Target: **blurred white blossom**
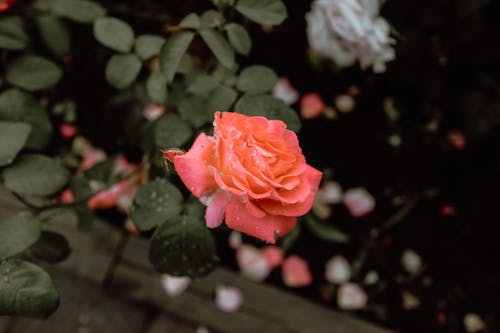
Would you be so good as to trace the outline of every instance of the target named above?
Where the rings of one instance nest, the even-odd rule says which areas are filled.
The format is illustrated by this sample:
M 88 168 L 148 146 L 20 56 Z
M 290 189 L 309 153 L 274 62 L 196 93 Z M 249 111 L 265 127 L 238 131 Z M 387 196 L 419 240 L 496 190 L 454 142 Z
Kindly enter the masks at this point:
M 167 274 L 163 274 L 161 278 L 163 288 L 169 296 L 175 296 L 179 295 L 185 291 L 189 285 L 191 281 L 192 280 L 188 277 L 179 277 L 171 276 Z
M 224 286 L 218 286 L 216 289 L 216 300 L 215 298 L 216 305 L 221 311 L 228 312 L 234 312 L 238 310 L 241 305 L 243 301 L 243 297 L 239 289 L 234 287 Z
M 327 261 L 325 269 L 325 279 L 329 282 L 333 283 L 340 284 L 347 282 L 351 277 L 351 267 L 348 261 L 342 256 L 335 256 Z
M 358 285 L 354 283 L 349 283 L 342 285 L 339 289 L 337 297 L 337 302 L 339 307 L 344 310 L 356 310 L 361 309 L 365 307 L 367 303 L 367 295 L 363 289 Z
M 464 318 L 464 325 L 467 332 L 472 333 L 479 332 L 485 329 L 486 326 L 485 323 L 480 316 L 474 313 L 468 313 Z
M 294 104 L 298 101 L 300 96 L 298 92 L 288 79 L 282 76 L 277 82 L 273 89 L 273 96 L 278 99 L 282 100 L 285 104 L 290 105 Z
M 401 262 L 406 271 L 413 275 L 419 274 L 422 269 L 422 262 L 421 258 L 415 251 L 411 250 L 406 250 L 403 254 L 401 258 Z
M 364 188 L 360 187 L 347 190 L 344 194 L 343 198 L 343 202 L 349 211 L 352 216 L 358 218 L 363 216 L 371 212 L 375 207 L 375 198 Z
M 311 10 L 306 16 L 307 24 L 307 33 L 310 45 L 314 52 L 331 59 L 342 67 L 352 66 L 358 60 L 363 69 L 372 66 L 373 70 L 378 73 L 386 71 L 386 62 L 393 60 L 396 56 L 393 47 L 395 40 L 390 37 L 390 27 L 386 20 L 379 15 L 379 1 L 373 0 L 314 0 Z

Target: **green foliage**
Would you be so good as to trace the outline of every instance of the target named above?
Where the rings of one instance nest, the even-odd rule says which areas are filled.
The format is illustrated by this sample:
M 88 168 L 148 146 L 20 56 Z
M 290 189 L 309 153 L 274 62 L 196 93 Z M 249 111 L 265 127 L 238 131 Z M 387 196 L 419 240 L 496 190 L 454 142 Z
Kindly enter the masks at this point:
M 182 100 L 179 106 L 178 110 L 181 117 L 191 123 L 195 128 L 199 128 L 204 124 L 212 119 L 213 112 L 210 113 L 207 109 L 206 99 L 198 96 L 191 96 Z
M 298 133 L 301 127 L 301 123 L 299 118 L 295 111 L 279 100 L 269 95 L 254 95 L 244 94 L 238 101 L 235 106 L 235 111 L 239 113 L 251 116 L 263 116 L 269 119 L 276 119 L 284 121 L 289 129 Z
M 215 111 L 225 111 L 229 110 L 237 98 L 238 94 L 235 90 L 231 88 L 226 86 L 220 85 L 211 93 L 208 99 L 207 103 L 208 107 L 207 107 L 211 117 Z
M 172 113 L 167 113 L 159 119 L 155 125 L 154 134 L 156 146 L 166 149 L 180 147 L 186 143 L 190 138 L 192 134 L 192 130 L 190 125 L 185 121 L 178 116 Z
M 55 16 L 50 14 L 42 15 L 37 17 L 37 23 L 40 34 L 44 42 L 51 51 L 55 54 L 60 56 L 68 54 L 70 51 L 70 34 L 67 27 L 62 20 Z
M 219 32 L 213 29 L 204 29 L 200 31 L 201 37 L 214 54 L 218 61 L 223 65 L 229 68 L 233 68 L 235 65 L 235 55 L 233 50 L 223 35 Z
M 131 53 L 129 54 L 116 54 L 111 57 L 108 62 L 106 66 L 105 73 L 106 79 L 111 85 L 117 89 L 124 89 L 130 86 L 136 79 L 142 67 L 142 63 L 136 55 Z
M 17 255 L 25 251 L 39 239 L 41 231 L 41 224 L 31 212 L 27 211 L 22 211 L 0 223 L 0 261 Z
M 141 187 L 135 196 L 131 212 L 132 219 L 139 231 L 149 231 L 159 226 L 169 219 L 179 214 L 182 209 L 182 196 L 179 190 L 165 179 L 158 179 Z
M 335 243 L 346 243 L 350 241 L 350 236 L 331 225 L 317 221 L 312 215 L 307 215 L 305 218 L 306 222 L 305 224 L 308 229 L 312 233 L 318 238 L 327 241 Z
M 44 90 L 54 86 L 59 81 L 62 76 L 62 70 L 53 62 L 43 57 L 32 55 L 26 55 L 16 59 L 7 66 L 6 79 L 9 83 L 30 91 Z
M 201 29 L 210 28 L 214 28 L 218 27 L 222 25 L 224 21 L 224 19 L 223 15 L 219 12 L 215 10 L 206 10 L 202 15 L 200 19 L 200 27 Z
M 135 38 L 133 29 L 125 22 L 116 18 L 110 17 L 100 17 L 95 20 L 93 24 L 93 30 L 95 38 L 103 45 L 118 52 L 126 53 L 130 51 L 134 44 Z
M 236 10 L 251 20 L 257 23 L 265 25 L 277 25 L 282 23 L 286 19 L 287 15 L 287 11 L 283 1 L 279 0 L 238 0 L 235 7 Z
M 9 260 L 0 263 L 0 314 L 7 315 L 16 315 L 39 318 L 46 318 L 55 311 L 59 304 L 59 296 L 49 275 L 41 268 L 33 264 L 19 260 Z
M 71 252 L 71 249 L 67 240 L 65 237 L 58 233 L 50 231 L 42 231 L 41 236 L 36 243 L 32 246 L 30 250 L 31 254 L 40 259 L 49 263 L 58 263 L 62 261 L 68 257 Z
M 168 96 L 167 83 L 168 85 L 167 79 L 162 72 L 156 72 L 151 74 L 147 80 L 146 84 L 146 88 L 148 96 L 150 97 L 152 101 L 159 104 L 164 104 L 166 101 Z
M 29 124 L 16 122 L 4 122 L 0 121 L 0 167 L 10 164 L 24 146 L 26 142 L 31 131 L 31 127 Z
M 183 276 L 198 277 L 205 276 L 213 270 L 218 260 L 214 241 L 209 231 L 204 224 L 204 221 L 191 215 L 174 216 L 159 227 L 154 234 L 151 240 L 149 257 L 151 262 L 157 271 L 175 276 Z
M 235 23 L 230 23 L 225 26 L 225 30 L 230 44 L 237 53 L 244 55 L 248 55 L 251 49 L 252 45 L 251 38 L 247 31 L 242 25 Z
M 21 50 L 26 48 L 29 42 L 29 38 L 24 29 L 24 24 L 22 20 L 18 17 L 4 17 L 0 19 L 0 49 L 15 50 Z
M 212 76 L 203 73 L 198 75 L 197 75 L 195 79 L 190 83 L 187 89 L 187 91 L 193 94 L 203 94 L 208 93 L 215 89 L 218 85 L 218 83 L 217 79 Z
M 184 28 L 192 29 L 196 29 L 200 28 L 200 18 L 198 14 L 194 13 L 190 13 L 190 14 L 183 18 L 179 24 L 179 27 Z
M 168 81 L 171 82 L 177 70 L 182 58 L 186 52 L 194 37 L 194 34 L 190 32 L 181 32 L 169 38 L 162 48 L 161 48 L 159 57 L 160 61 L 160 66 L 162 71 L 165 75 Z
M 64 17 L 80 23 L 91 23 L 96 19 L 106 14 L 105 8 L 95 1 L 83 0 L 36 0 L 33 7 L 43 11 L 49 11 L 58 16 Z
M 34 98 L 28 94 L 15 89 L 9 89 L 0 94 L 0 121 L 19 122 L 24 122 L 30 125 L 32 129 L 26 143 L 26 148 L 38 150 L 42 150 L 46 148 L 50 140 L 52 132 L 52 125 L 47 113 Z
M 43 155 L 31 154 L 24 154 L 17 158 L 13 164 L 4 169 L 3 173 L 4 183 L 7 188 L 19 194 L 23 195 L 44 196 L 53 194 L 60 190 L 68 181 L 68 172 L 58 161 Z
M 270 68 L 265 66 L 259 65 L 255 65 L 244 68 L 238 77 L 236 85 L 239 90 L 246 93 L 251 94 L 259 94 L 271 91 L 277 82 L 278 78 L 275 72 Z
M 162 36 L 145 34 L 137 37 L 135 41 L 135 52 L 137 56 L 143 60 L 148 60 L 154 56 L 159 54 L 162 47 L 166 40 Z

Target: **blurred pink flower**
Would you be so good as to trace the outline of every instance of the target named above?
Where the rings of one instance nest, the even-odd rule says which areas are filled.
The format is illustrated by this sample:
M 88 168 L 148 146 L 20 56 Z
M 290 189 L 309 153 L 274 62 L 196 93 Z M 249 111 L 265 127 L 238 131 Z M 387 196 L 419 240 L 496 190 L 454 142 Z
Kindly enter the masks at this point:
M 63 190 L 61 194 L 60 199 L 61 203 L 68 204 L 70 204 L 74 202 L 74 197 L 72 192 L 71 189 L 67 188 L 68 189 Z
M 361 309 L 365 307 L 367 303 L 367 295 L 363 289 L 357 284 L 353 283 L 347 283 L 342 285 L 339 289 L 337 297 L 337 302 L 339 307 L 344 310 L 357 310 Z
M 59 131 L 63 139 L 68 140 L 73 138 L 77 134 L 78 130 L 76 126 L 69 124 L 61 124 L 59 127 Z
M 375 200 L 373 196 L 364 188 L 356 188 L 348 190 L 344 193 L 343 202 L 347 208 L 352 216 L 358 218 L 363 216 L 371 212 L 375 207 Z
M 298 92 L 292 85 L 288 79 L 282 76 L 277 82 L 273 89 L 273 96 L 278 99 L 282 100 L 285 104 L 290 105 L 294 104 L 298 101 L 300 96 Z
M 328 181 L 324 183 L 320 187 L 317 193 L 317 200 L 323 203 L 332 204 L 336 204 L 341 202 L 342 198 L 342 189 L 340 185 L 336 182 L 332 181 Z
M 292 255 L 284 260 L 282 267 L 282 272 L 283 280 L 286 285 L 290 287 L 304 287 L 312 283 L 313 279 L 307 263 L 305 260 L 296 255 Z
M 277 267 L 282 264 L 283 258 L 283 254 L 282 250 L 278 246 L 270 245 L 262 248 L 261 250 L 270 268 L 273 269 Z
M 309 93 L 302 96 L 300 103 L 300 112 L 301 116 L 305 119 L 310 119 L 315 118 L 319 116 L 325 112 L 326 106 L 320 95 L 317 93 Z
M 229 240 L 228 241 L 230 248 L 234 249 L 238 249 L 242 244 L 242 235 L 241 233 L 236 231 L 232 231 L 229 236 Z
M 456 131 L 451 131 L 449 134 L 449 139 L 453 147 L 458 150 L 462 150 L 466 148 L 467 145 L 466 138 L 463 133 Z
M 325 278 L 328 282 L 332 283 L 341 284 L 347 282 L 351 277 L 351 267 L 348 261 L 342 256 L 335 256 L 328 260 L 325 267 Z
M 228 312 L 233 312 L 237 311 L 240 307 L 243 301 L 243 297 L 241 291 L 234 287 L 224 286 L 217 286 L 216 289 L 216 297 L 215 301 L 216 305 L 221 311 Z

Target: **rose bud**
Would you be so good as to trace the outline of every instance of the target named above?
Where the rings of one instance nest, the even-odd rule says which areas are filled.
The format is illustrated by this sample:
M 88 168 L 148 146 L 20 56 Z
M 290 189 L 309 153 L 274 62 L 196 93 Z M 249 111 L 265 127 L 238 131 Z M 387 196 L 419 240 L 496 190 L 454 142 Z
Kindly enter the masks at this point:
M 263 117 L 252 117 L 240 114 L 227 112 L 215 112 L 214 135 L 208 136 L 202 133 L 197 137 L 190 150 L 184 154 L 173 156 L 174 166 L 180 178 L 192 193 L 208 206 L 205 215 L 207 227 L 216 228 L 225 220 L 226 225 L 230 228 L 274 244 L 277 236 L 283 236 L 292 230 L 297 222 L 297 217 L 304 215 L 311 209 L 322 175 L 320 171 L 308 165 L 301 151 L 296 134 L 286 128 L 285 123 L 279 120 L 269 120 Z
M 290 105 L 296 103 L 299 99 L 299 94 L 297 90 L 293 87 L 288 79 L 283 77 L 279 79 L 273 89 L 273 96 L 278 99 L 282 100 L 285 104 Z
M 374 210 L 375 204 L 375 200 L 371 194 L 367 192 L 365 188 L 357 188 L 348 190 L 344 193 L 343 202 L 349 211 L 352 216 L 358 218 L 363 216 L 369 213 Z
M 315 118 L 319 116 L 325 112 L 326 106 L 322 99 L 320 95 L 316 93 L 310 93 L 303 96 L 300 102 L 300 112 L 301 116 L 305 119 L 310 119 Z
M 216 297 L 215 301 L 216 305 L 221 311 L 228 312 L 234 312 L 238 310 L 241 305 L 243 301 L 243 297 L 241 293 L 237 288 L 224 286 L 218 286 L 216 289 Z
M 342 285 L 339 289 L 337 297 L 337 302 L 339 307 L 344 310 L 357 310 L 361 309 L 365 307 L 367 303 L 367 295 L 363 289 L 358 285 L 354 283 L 349 283 Z
M 186 290 L 192 280 L 188 277 L 179 277 L 171 276 L 167 274 L 163 274 L 161 277 L 161 280 L 163 288 L 168 295 L 173 297 L 181 294 Z
M 306 261 L 296 255 L 292 255 L 284 260 L 282 266 L 282 270 L 283 280 L 286 285 L 290 287 L 304 287 L 311 284 L 313 280 L 309 267 Z

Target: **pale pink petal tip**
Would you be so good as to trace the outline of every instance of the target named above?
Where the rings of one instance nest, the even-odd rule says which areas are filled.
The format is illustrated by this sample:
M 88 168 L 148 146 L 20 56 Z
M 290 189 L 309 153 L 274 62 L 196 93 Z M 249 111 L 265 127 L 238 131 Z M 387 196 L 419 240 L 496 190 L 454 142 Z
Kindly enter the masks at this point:
M 243 301 L 243 297 L 241 292 L 237 288 L 233 287 L 225 286 L 218 286 L 216 289 L 216 296 L 215 301 L 216 305 L 221 311 L 228 312 L 233 312 L 237 311 L 240 307 Z
M 161 277 L 161 280 L 163 288 L 168 295 L 173 297 L 181 294 L 186 290 L 192 280 L 188 277 L 177 277 L 171 276 L 167 274 L 163 274 Z
M 242 239 L 242 235 L 240 232 L 232 231 L 229 236 L 229 241 L 228 239 L 229 247 L 236 250 L 237 249 L 243 244 Z
M 267 261 L 267 262 L 271 269 L 278 267 L 282 263 L 283 259 L 283 254 L 282 250 L 278 246 L 270 245 L 271 246 L 266 246 L 261 249 L 262 252 Z
M 216 228 L 222 224 L 226 211 L 226 207 L 231 199 L 231 195 L 227 192 L 223 191 L 219 191 L 209 200 L 207 210 L 206 208 L 205 216 L 206 224 L 208 228 Z
M 295 255 L 292 255 L 284 260 L 282 265 L 282 269 L 283 279 L 285 284 L 290 287 L 304 287 L 312 283 L 313 278 L 309 269 L 307 262 L 301 258 Z
M 271 271 L 271 267 L 262 251 L 252 246 L 248 245 L 243 245 L 238 248 L 236 255 L 236 259 L 241 271 L 242 275 L 253 281 L 259 282 L 265 280 L 268 276 Z

